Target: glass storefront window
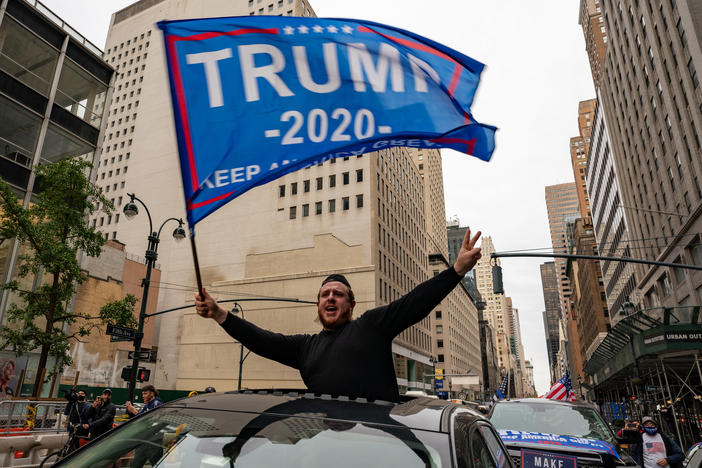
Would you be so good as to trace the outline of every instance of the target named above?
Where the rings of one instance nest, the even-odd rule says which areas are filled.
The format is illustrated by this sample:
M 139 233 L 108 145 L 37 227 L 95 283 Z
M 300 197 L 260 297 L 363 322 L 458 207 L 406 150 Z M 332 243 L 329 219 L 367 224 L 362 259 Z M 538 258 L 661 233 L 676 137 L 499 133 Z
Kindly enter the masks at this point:
M 41 154 L 41 163 L 45 164 L 49 164 L 68 157 L 81 155 L 85 155 L 93 151 L 93 147 L 89 144 L 68 133 L 52 123 L 50 123 L 48 127 Z
M 60 106 L 99 129 L 107 92 L 107 86 L 95 78 L 72 61 L 69 57 L 65 57 L 61 71 L 55 101 Z
M 5 15 L 0 26 L 0 68 L 7 73 L 28 86 L 48 97 L 59 53 L 58 51 L 46 43 L 37 36 L 22 26 L 7 15 Z

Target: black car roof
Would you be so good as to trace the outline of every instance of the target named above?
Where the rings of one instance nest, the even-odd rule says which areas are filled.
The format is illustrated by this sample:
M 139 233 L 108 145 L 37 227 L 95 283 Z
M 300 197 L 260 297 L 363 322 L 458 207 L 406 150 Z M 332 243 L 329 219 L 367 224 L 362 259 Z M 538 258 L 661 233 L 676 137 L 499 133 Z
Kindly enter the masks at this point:
M 394 403 L 383 401 L 369 401 L 362 398 L 336 397 L 291 391 L 286 392 L 269 390 L 235 392 L 199 394 L 195 396 L 174 401 L 165 405 L 192 408 L 272 414 L 284 416 L 298 415 L 308 417 L 311 413 L 323 418 L 344 421 L 385 425 L 444 432 L 448 431 L 448 417 L 453 413 L 460 413 L 462 418 L 467 418 L 469 424 L 473 420 L 488 420 L 477 411 L 444 400 L 420 397 L 401 403 Z

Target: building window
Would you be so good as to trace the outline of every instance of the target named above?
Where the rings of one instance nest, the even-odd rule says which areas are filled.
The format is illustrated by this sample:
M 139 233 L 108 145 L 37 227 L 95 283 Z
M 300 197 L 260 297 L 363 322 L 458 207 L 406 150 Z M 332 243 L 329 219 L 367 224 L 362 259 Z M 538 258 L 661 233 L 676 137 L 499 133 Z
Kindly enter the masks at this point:
M 308 217 L 309 215 L 309 204 L 303 204 L 302 207 L 302 213 L 303 217 Z
M 356 178 L 357 182 L 362 182 L 363 180 L 363 169 L 359 169 L 357 170 L 356 171 Z
M 291 208 L 290 206 L 289 219 L 296 219 L 296 206 L 292 206 Z
M 438 310 L 435 313 L 435 318 L 437 319 L 441 319 L 442 317 L 442 311 Z
M 443 340 L 437 340 L 437 347 L 439 348 L 443 348 Z
M 336 181 L 336 175 L 330 175 L 329 178 L 329 187 L 331 188 L 335 187 Z
M 436 333 L 439 334 L 443 334 L 443 325 L 439 324 L 437 324 L 436 327 Z
M 348 185 L 349 183 L 349 172 L 345 172 L 341 175 L 343 176 L 343 185 Z
M 285 185 L 280 185 L 279 188 L 279 197 L 284 197 L 285 195 Z
M 673 268 L 677 284 L 681 284 L 686 281 L 684 280 L 686 279 L 685 270 L 681 268 Z M 678 257 L 677 259 L 676 257 L 675 263 L 683 263 L 682 258 Z
M 315 205 L 315 214 L 318 215 L 322 214 L 322 202 L 316 202 Z
M 442 354 L 438 354 L 438 362 L 439 362 L 443 363 L 444 361 L 444 355 Z
M 699 83 L 699 81 L 696 70 L 693 63 L 692 58 L 688 61 L 688 70 L 690 74 L 694 87 L 697 88 Z
M 303 183 L 303 189 L 304 193 L 306 193 L 310 191 L 310 180 L 304 180 Z
M 318 177 L 317 179 L 316 177 L 316 190 L 321 190 L 323 187 L 323 179 L 322 177 Z
M 349 210 L 349 197 L 343 197 L 342 200 L 342 206 L 343 210 Z
M 356 204 L 357 208 L 362 208 L 363 206 L 363 194 L 359 194 L 357 195 L 356 196 Z
M 296 195 L 297 193 L 297 182 L 293 182 L 295 183 L 291 183 L 291 195 Z
M 335 212 L 335 199 L 332 199 L 328 201 L 328 211 L 331 213 Z

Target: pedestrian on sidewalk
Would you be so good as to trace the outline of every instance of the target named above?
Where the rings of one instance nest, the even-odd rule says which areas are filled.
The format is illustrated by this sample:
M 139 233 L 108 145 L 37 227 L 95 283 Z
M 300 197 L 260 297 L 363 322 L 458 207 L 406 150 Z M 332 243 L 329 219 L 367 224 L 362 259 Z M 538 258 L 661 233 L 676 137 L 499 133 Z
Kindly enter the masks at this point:
M 681 468 L 684 455 L 681 449 L 671 437 L 658 431 L 658 424 L 656 420 L 649 416 L 642 418 L 642 426 L 643 432 L 640 433 L 640 441 L 632 446 L 631 451 L 631 456 L 638 464 L 644 468 L 659 468 L 664 467 L 677 468 Z

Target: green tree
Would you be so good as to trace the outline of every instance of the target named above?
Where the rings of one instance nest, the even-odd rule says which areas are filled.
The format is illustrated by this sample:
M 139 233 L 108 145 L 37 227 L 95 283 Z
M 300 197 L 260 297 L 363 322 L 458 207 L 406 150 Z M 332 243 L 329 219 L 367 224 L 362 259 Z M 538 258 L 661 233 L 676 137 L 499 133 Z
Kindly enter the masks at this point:
M 60 369 L 73 363 L 69 353 L 71 340 L 80 340 L 101 323 L 109 322 L 120 325 L 134 324 L 134 315 L 124 313 L 135 305 L 132 299 L 126 298 L 111 307 L 104 307 L 96 317 L 73 313 L 70 306 L 75 286 L 86 279 L 78 263 L 78 251 L 93 257 L 100 255 L 104 240 L 102 234 L 87 225 L 87 216 L 97 211 L 99 205 L 106 214 L 110 214 L 113 208 L 112 204 L 88 178 L 91 164 L 82 158 L 67 158 L 52 164 L 37 166 L 37 175 L 41 189 L 34 203 L 25 208 L 8 184 L 0 179 L 0 238 L 15 238 L 22 247 L 17 264 L 15 278 L 0 287 L 15 293 L 21 299 L 14 301 L 6 310 L 7 326 L 0 328 L 0 349 L 10 349 L 19 355 L 35 350 L 40 350 L 38 369 L 32 396 L 37 397 L 42 381 L 42 373 L 51 355 L 56 359 L 54 369 Z M 70 335 L 66 332 L 77 321 L 78 328 Z M 40 279 L 30 287 L 25 286 L 34 278 Z

